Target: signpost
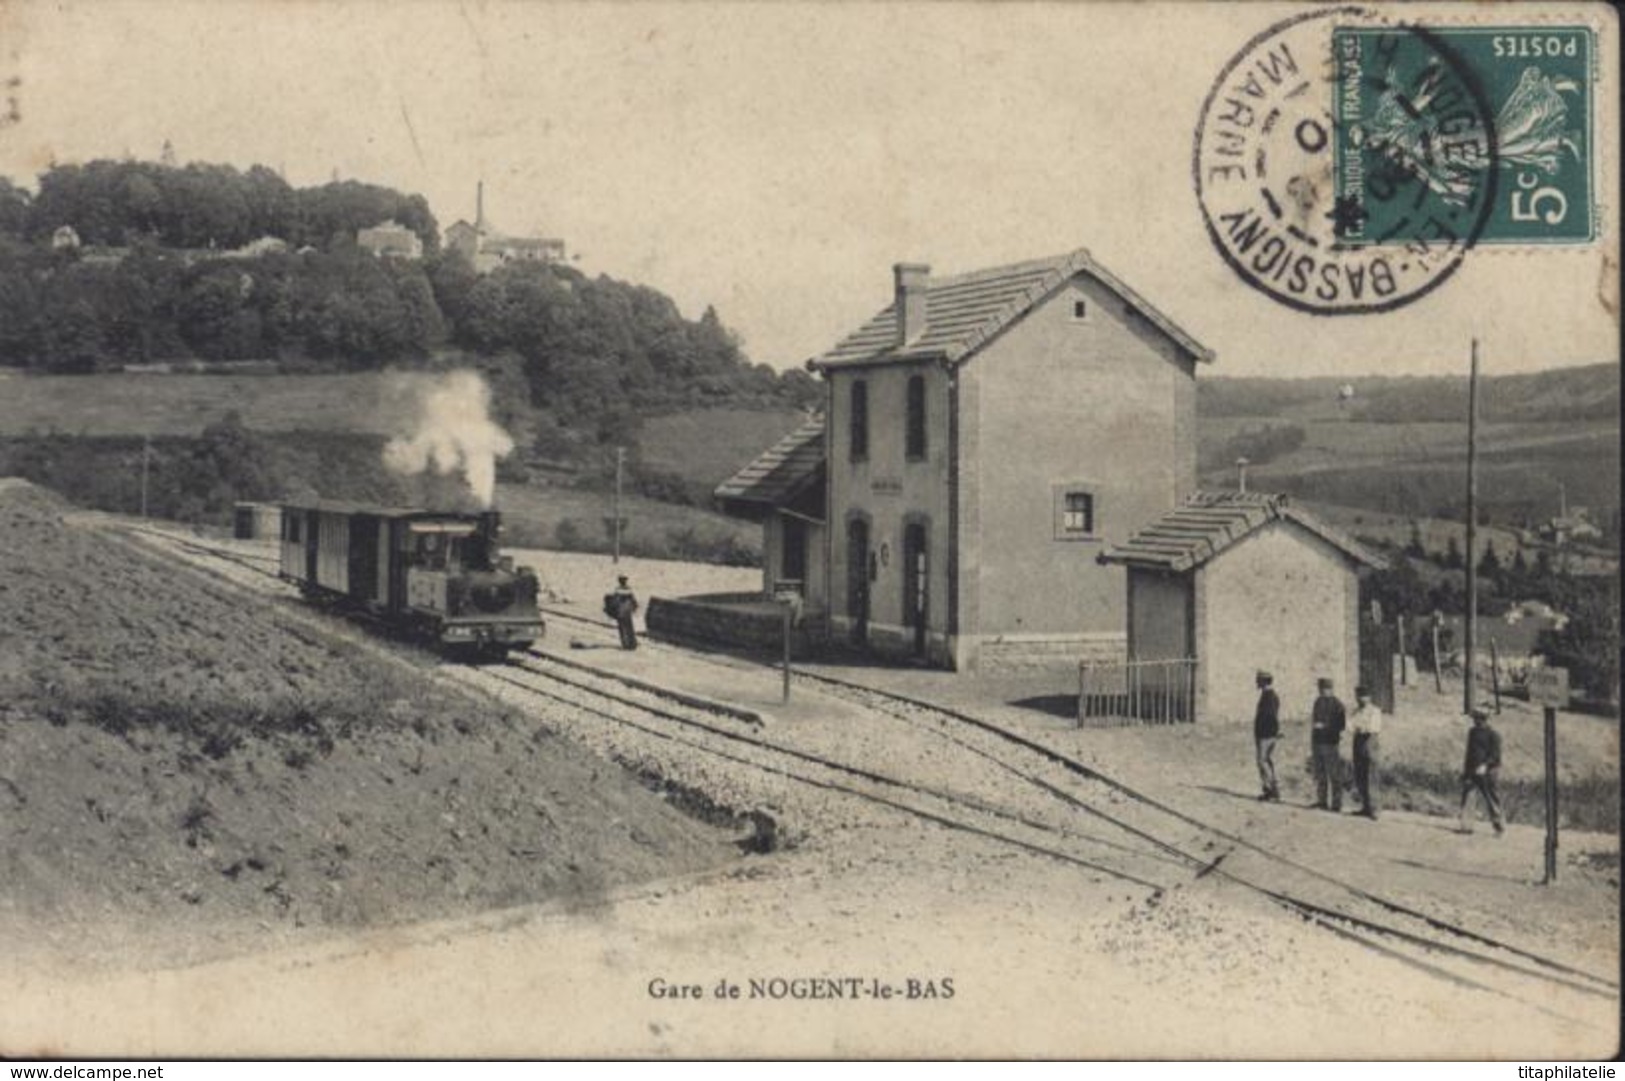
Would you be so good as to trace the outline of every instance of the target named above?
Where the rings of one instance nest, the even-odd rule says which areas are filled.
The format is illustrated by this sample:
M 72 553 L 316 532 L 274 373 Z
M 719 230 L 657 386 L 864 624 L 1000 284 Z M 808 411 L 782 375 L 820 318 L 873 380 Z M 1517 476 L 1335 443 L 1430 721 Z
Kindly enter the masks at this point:
M 782 701 L 788 703 L 790 698 L 792 630 L 794 625 L 799 623 L 803 599 L 799 583 L 776 582 L 773 597 L 781 605 L 782 646 Z
M 1544 708 L 1545 794 L 1546 833 L 1545 846 L 1545 876 L 1542 884 L 1553 884 L 1557 879 L 1558 816 L 1556 727 L 1556 711 L 1569 705 L 1568 671 L 1563 668 L 1546 667 L 1530 671 L 1528 683 L 1531 701 L 1540 703 Z

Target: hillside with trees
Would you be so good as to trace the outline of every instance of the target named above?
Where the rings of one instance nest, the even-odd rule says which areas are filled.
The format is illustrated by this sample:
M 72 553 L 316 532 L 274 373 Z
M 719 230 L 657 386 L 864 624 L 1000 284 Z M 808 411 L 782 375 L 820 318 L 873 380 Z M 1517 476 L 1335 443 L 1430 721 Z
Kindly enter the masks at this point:
M 564 427 L 629 429 L 625 415 L 712 405 L 796 407 L 812 399 L 812 380 L 804 371 L 782 375 L 749 361 L 713 309 L 691 321 L 664 293 L 558 264 L 509 264 L 481 276 L 457 253 L 440 251 L 437 221 L 422 197 L 352 180 L 296 189 L 263 165 L 241 171 L 226 165 L 95 161 L 54 167 L 39 177 L 36 193 L 0 177 L 0 365 L 47 373 L 88 373 L 150 363 L 262 361 L 299 372 L 361 371 L 465 356 L 520 371 L 532 404 Z M 378 258 L 356 245 L 356 231 L 392 219 L 423 239 L 424 259 Z

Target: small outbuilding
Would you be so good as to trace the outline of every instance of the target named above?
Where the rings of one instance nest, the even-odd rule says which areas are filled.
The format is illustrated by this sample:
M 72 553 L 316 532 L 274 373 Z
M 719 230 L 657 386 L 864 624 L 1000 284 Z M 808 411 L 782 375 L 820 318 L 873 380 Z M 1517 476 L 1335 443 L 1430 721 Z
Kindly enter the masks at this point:
M 233 536 L 238 539 L 275 539 L 281 536 L 282 509 L 280 505 L 254 502 L 239 502 L 234 505 L 233 520 Z
M 1351 705 L 1360 670 L 1359 572 L 1384 566 L 1381 558 L 1280 495 L 1239 492 L 1199 492 L 1100 556 L 1101 562 L 1127 568 L 1127 629 L 1129 662 L 1190 662 L 1179 678 L 1193 689 L 1195 719 L 1250 717 L 1257 698 L 1254 676 L 1261 669 L 1272 673 L 1287 716 L 1307 714 L 1318 676 L 1331 676 L 1341 697 Z

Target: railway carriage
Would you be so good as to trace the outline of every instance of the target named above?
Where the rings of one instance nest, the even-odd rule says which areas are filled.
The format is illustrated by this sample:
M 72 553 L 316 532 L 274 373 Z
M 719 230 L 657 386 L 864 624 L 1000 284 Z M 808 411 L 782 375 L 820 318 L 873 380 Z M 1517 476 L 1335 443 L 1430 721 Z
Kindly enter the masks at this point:
M 321 501 L 282 505 L 280 577 L 299 586 L 304 594 L 365 612 L 389 626 L 443 646 L 468 648 L 494 654 L 528 646 L 545 632 L 537 605 L 538 578 L 530 568 L 514 568 L 511 558 L 499 554 L 500 515 L 493 511 L 466 513 Z

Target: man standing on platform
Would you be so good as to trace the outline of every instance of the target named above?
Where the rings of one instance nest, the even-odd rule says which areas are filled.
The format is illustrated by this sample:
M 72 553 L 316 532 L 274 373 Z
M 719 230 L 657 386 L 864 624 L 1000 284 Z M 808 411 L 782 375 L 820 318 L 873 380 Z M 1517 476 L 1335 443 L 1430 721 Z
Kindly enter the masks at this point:
M 1317 809 L 1341 810 L 1342 792 L 1342 765 L 1340 751 L 1340 740 L 1347 722 L 1344 704 L 1333 693 L 1334 684 L 1330 678 L 1322 677 L 1317 680 L 1318 693 L 1311 712 L 1311 745 L 1312 761 L 1317 797 L 1315 805 Z
M 619 633 L 622 648 L 626 650 L 636 650 L 637 644 L 634 617 L 639 607 L 638 601 L 630 587 L 628 576 L 622 575 L 617 578 L 618 585 L 615 591 L 605 597 L 605 613 L 615 619 Z
M 1262 789 L 1261 801 L 1279 801 L 1279 790 L 1273 759 L 1274 750 L 1280 736 L 1279 717 L 1279 698 L 1273 687 L 1273 677 L 1269 672 L 1259 671 L 1256 675 L 1256 684 L 1260 692 L 1255 714 L 1254 727 L 1256 758 Z
M 1383 719 L 1382 711 L 1372 701 L 1367 687 L 1359 686 L 1354 690 L 1358 706 L 1350 718 L 1349 725 L 1353 733 L 1353 769 L 1355 788 L 1361 807 L 1358 813 L 1373 820 L 1378 818 L 1379 811 L 1373 790 L 1376 786 L 1376 772 L 1379 766 L 1379 740 Z

